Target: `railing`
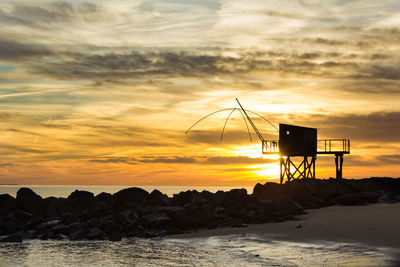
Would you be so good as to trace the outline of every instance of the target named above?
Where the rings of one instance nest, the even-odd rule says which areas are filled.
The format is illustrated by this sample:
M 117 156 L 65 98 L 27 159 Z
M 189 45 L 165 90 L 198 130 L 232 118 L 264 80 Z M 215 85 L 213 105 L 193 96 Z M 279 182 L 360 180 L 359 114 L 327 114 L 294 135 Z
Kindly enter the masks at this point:
M 279 141 L 277 140 L 263 140 L 262 143 L 262 153 L 265 154 L 279 154 Z
M 320 154 L 349 154 L 350 152 L 350 140 L 344 139 L 327 139 L 325 140 L 318 140 L 317 143 L 317 153 Z
M 349 154 L 350 152 L 350 140 L 346 139 L 327 139 L 323 140 L 318 140 L 317 143 L 317 154 Z M 279 141 L 277 140 L 265 140 L 263 141 L 262 142 L 262 153 L 265 154 L 279 154 Z

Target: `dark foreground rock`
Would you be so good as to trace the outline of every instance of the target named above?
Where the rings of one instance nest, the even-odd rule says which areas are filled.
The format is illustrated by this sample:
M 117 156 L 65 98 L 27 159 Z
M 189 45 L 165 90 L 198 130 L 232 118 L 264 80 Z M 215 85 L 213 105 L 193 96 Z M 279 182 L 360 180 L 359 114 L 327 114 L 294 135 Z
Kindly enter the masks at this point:
M 183 233 L 202 228 L 235 227 L 245 227 L 249 224 L 275 222 L 291 219 L 296 215 L 304 213 L 305 209 L 326 207 L 332 205 L 361 205 L 380 202 L 400 202 L 400 179 L 386 178 L 369 178 L 357 180 L 337 179 L 321 180 L 297 180 L 282 185 L 274 183 L 257 184 L 251 195 L 244 189 L 233 189 L 229 191 L 208 192 L 188 191 L 169 197 L 157 190 L 150 193 L 137 187 L 124 189 L 114 194 L 102 193 L 96 196 L 90 192 L 76 190 L 66 198 L 49 197 L 44 199 L 28 188 L 20 188 L 15 199 L 7 194 L 0 195 L 0 242 L 21 242 L 27 239 L 107 240 L 118 241 L 125 237 L 152 237 Z

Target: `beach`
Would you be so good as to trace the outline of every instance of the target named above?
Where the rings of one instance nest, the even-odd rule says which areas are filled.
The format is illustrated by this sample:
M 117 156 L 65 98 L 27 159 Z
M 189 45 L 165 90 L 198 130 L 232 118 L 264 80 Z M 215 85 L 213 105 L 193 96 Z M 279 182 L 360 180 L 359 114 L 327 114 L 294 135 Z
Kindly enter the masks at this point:
M 327 241 L 338 242 L 354 242 L 374 246 L 384 246 L 398 248 L 400 253 L 400 203 L 381 203 L 362 206 L 335 206 L 318 209 L 313 209 L 307 210 L 307 214 L 296 216 L 297 220 L 293 220 L 275 223 L 255 224 L 242 228 L 229 228 L 206 230 L 202 230 L 195 233 L 176 235 L 173 237 L 180 238 L 196 238 L 217 236 L 247 234 L 254 234 L 280 240 L 294 241 L 299 242 Z
M 298 216 L 294 220 L 276 223 L 268 223 L 239 228 L 229 228 L 209 230 L 202 230 L 195 233 L 176 235 L 170 238 L 177 241 L 184 242 L 200 247 L 213 247 L 220 250 L 226 249 L 250 254 L 268 265 L 281 266 L 400 266 L 400 227 L 398 223 L 400 218 L 400 203 L 390 204 L 383 203 L 363 206 L 335 206 L 318 209 L 307 210 L 307 214 Z

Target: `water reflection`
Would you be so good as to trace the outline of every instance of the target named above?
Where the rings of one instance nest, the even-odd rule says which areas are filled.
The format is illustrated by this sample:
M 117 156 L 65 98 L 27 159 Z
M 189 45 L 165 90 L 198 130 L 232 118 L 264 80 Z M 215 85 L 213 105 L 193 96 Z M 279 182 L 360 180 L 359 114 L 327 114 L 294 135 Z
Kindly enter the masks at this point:
M 317 244 L 268 240 L 264 237 L 253 235 L 236 235 L 231 236 L 188 239 L 126 239 L 120 242 L 98 241 L 82 241 L 78 242 L 62 241 L 42 241 L 38 240 L 26 241 L 20 244 L 14 244 L 0 243 L 0 267 L 21 266 L 31 267 L 36 266 L 120 266 L 391 266 L 397 264 L 390 249 L 376 249 L 353 244 L 321 243 Z

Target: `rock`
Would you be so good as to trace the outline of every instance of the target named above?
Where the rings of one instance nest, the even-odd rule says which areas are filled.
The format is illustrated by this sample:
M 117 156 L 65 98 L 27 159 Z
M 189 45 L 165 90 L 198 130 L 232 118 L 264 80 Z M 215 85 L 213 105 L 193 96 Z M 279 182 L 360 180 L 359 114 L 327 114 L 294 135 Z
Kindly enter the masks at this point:
M 108 233 L 115 232 L 120 232 L 122 231 L 122 227 L 114 222 L 113 220 L 109 219 L 110 220 L 105 220 L 103 226 L 101 228 L 104 232 Z
M 100 200 L 107 204 L 111 204 L 113 202 L 113 198 L 112 194 L 104 192 L 101 193 L 96 196 L 96 199 Z
M 41 223 L 43 223 L 45 221 L 42 216 L 33 215 L 31 219 L 29 220 L 27 224 L 26 224 L 28 229 L 32 229 L 34 228 Z
M 246 201 L 248 196 L 247 194 L 247 190 L 243 188 L 241 189 L 233 189 L 227 192 L 226 193 L 226 198 L 227 198 L 234 201 L 238 202 L 242 202 Z
M 138 221 L 138 215 L 132 210 L 128 209 L 116 214 L 114 218 L 116 223 L 122 227 L 125 227 L 130 226 L 134 224 Z
M 147 226 L 155 227 L 164 226 L 170 222 L 171 222 L 171 218 L 165 213 L 152 213 L 154 214 L 149 214 L 144 216 L 140 218 L 140 224 Z
M 90 240 L 96 239 L 97 240 L 102 240 L 106 239 L 104 237 L 104 232 L 100 229 L 96 227 L 94 227 L 90 229 L 87 235 L 87 238 Z
M 140 188 L 134 187 L 130 188 L 129 188 L 121 190 L 113 195 L 114 201 L 115 199 L 115 204 L 118 206 L 135 207 L 143 202 L 148 197 L 149 193 L 146 191 Z
M 31 213 L 18 209 L 17 209 L 13 211 L 15 218 L 21 220 L 25 221 L 29 221 L 33 216 Z
M 165 196 L 165 195 L 158 190 L 156 189 L 155 189 L 149 194 L 148 199 L 154 199 Z
M 224 202 L 226 195 L 226 193 L 224 191 L 220 190 L 216 192 L 213 196 L 213 200 L 215 205 L 220 206 Z
M 235 223 L 231 225 L 231 227 L 236 228 L 244 228 L 249 226 L 245 223 L 242 223 L 238 222 L 240 223 Z
M 70 194 L 67 199 L 82 198 L 94 198 L 94 194 L 92 192 L 76 190 Z
M 170 205 L 170 201 L 167 195 L 161 193 L 159 190 L 155 189 L 149 195 L 146 202 L 147 205 L 160 206 L 168 206 Z
M 174 225 L 184 229 L 193 228 L 204 227 L 213 220 L 213 211 L 215 210 L 209 207 L 189 207 L 177 212 L 173 215 L 173 221 Z
M 23 239 L 23 235 L 20 233 L 14 233 L 16 234 L 12 234 L 0 239 L 0 242 L 8 242 L 17 243 L 21 243 Z
M 90 219 L 87 221 L 87 225 L 91 227 L 94 227 L 101 228 L 103 224 L 104 223 L 102 219 L 98 218 L 92 218 L 94 219 Z
M 189 203 L 193 201 L 193 199 L 200 198 L 201 198 L 201 196 L 199 192 L 195 190 L 189 190 L 187 191 L 182 192 L 173 195 L 172 202 L 175 206 L 176 205 L 182 206 Z
M 48 206 L 45 213 L 48 216 L 52 217 L 57 216 L 61 216 L 65 214 L 71 214 L 73 221 L 76 218 L 86 215 L 90 217 L 96 216 L 102 214 L 108 208 L 106 204 L 102 201 L 96 198 L 92 195 L 84 193 L 80 196 L 79 193 L 68 199 L 60 198 L 53 202 L 52 205 Z
M 302 226 L 302 224 L 297 224 L 296 223 L 295 228 L 301 228 Z
M 115 242 L 116 241 L 121 241 L 122 239 L 121 235 L 119 233 L 115 232 L 110 232 L 112 233 L 107 234 L 107 240 Z
M 45 210 L 44 215 L 48 217 L 53 217 L 60 216 L 67 212 L 65 203 L 67 202 L 67 199 L 63 198 L 50 198 L 52 199 L 47 198 L 45 200 L 44 198 L 45 206 Z
M 55 225 L 51 228 L 54 233 L 59 234 L 67 235 L 69 233 L 70 227 L 62 223 L 59 223 Z
M 253 196 L 260 200 L 274 200 L 280 197 L 287 195 L 286 189 L 285 186 L 287 184 L 278 184 L 270 182 L 268 182 L 263 185 L 257 183 L 253 190 Z
M 79 240 L 86 239 L 86 233 L 87 233 L 85 228 L 79 223 L 73 223 L 75 224 L 71 224 L 69 228 L 69 236 L 70 240 Z
M 302 214 L 304 213 L 304 209 L 299 205 L 295 202 L 290 199 L 291 198 L 285 197 L 281 197 L 274 202 L 274 209 L 277 210 L 275 211 L 283 214 L 294 215 Z
M 61 218 L 61 221 L 65 224 L 69 224 L 73 222 L 74 221 L 74 217 L 72 213 L 68 212 L 66 213 L 65 213 L 61 216 L 60 220 Z
M 361 193 L 359 194 L 346 194 L 333 200 L 333 202 L 338 204 L 345 205 L 363 205 L 371 203 L 375 203 L 378 202 L 379 195 L 378 194 L 370 193 Z
M 8 213 L 12 210 L 15 209 L 16 204 L 16 200 L 11 196 L 8 194 L 0 194 L 0 216 Z
M 10 201 L 14 201 L 15 199 L 13 197 L 8 194 L 0 194 L 0 204 L 2 204 Z
M 17 193 L 16 201 L 19 208 L 34 214 L 40 215 L 43 213 L 44 209 L 43 203 L 42 201 L 42 197 L 38 195 L 30 189 L 28 188 L 20 188 Z
M 25 202 L 38 201 L 42 200 L 42 197 L 38 195 L 33 191 L 29 188 L 23 188 L 25 187 L 21 188 L 17 191 L 17 193 L 16 200 L 19 201 Z

